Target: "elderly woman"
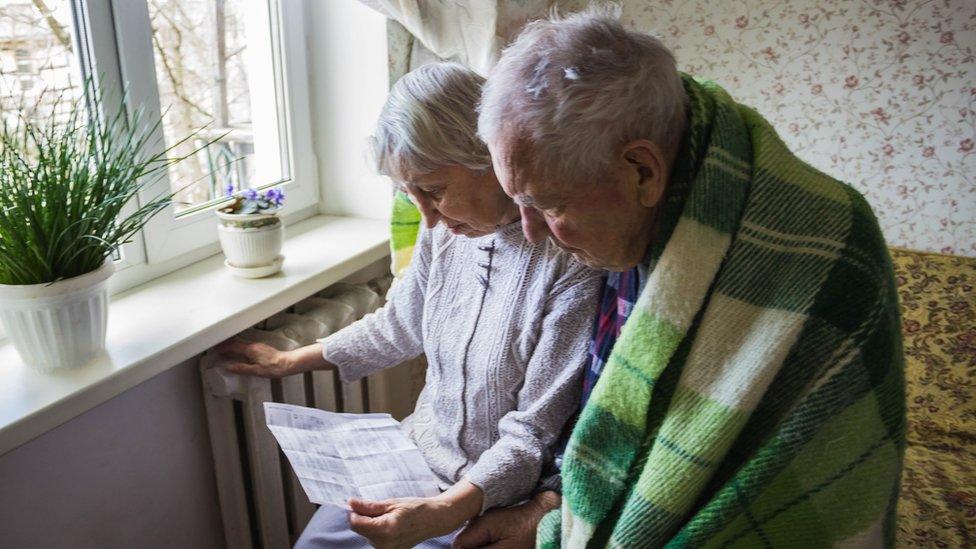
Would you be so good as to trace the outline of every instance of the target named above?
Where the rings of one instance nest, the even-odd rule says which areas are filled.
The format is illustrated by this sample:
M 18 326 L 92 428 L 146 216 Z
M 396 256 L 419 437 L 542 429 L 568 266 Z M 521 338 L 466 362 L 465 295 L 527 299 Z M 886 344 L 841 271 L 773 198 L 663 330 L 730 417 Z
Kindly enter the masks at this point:
M 381 309 L 318 343 L 285 353 L 260 344 L 231 341 L 219 349 L 231 371 L 279 377 L 315 369 L 337 369 L 342 380 L 351 381 L 425 353 L 428 361 L 426 384 L 413 414 L 403 425 L 446 490 L 437 497 L 350 502 L 352 514 L 335 507 L 322 506 L 298 542 L 297 547 L 362 547 L 364 535 L 374 546 L 408 547 L 441 535 L 427 546 L 450 545 L 451 533 L 486 509 L 518 503 L 532 496 L 566 420 L 575 412 L 601 276 L 549 242 L 529 243 L 521 232 L 518 208 L 499 188 L 486 147 L 476 136 L 476 110 L 483 79 L 458 64 L 427 65 L 405 76 L 393 87 L 379 121 L 373 144 L 379 171 L 397 181 L 419 207 L 426 225 L 415 247 L 412 262 Z
M 611 13 L 595 10 L 531 23 L 502 56 L 485 85 L 478 132 L 488 144 L 501 186 L 519 205 L 526 237 L 533 242 L 553 240 L 588 264 L 610 270 L 594 336 L 583 409 L 570 438 L 562 467 L 562 511 L 550 513 L 539 527 L 539 546 L 743 546 L 878 546 L 891 540 L 904 432 L 904 394 L 898 310 L 889 258 L 877 223 L 864 199 L 855 190 L 809 167 L 791 154 L 766 121 L 716 86 L 678 74 L 672 54 L 654 37 L 626 30 Z M 493 511 L 472 523 L 458 545 L 530 543 L 539 515 L 537 506 Z

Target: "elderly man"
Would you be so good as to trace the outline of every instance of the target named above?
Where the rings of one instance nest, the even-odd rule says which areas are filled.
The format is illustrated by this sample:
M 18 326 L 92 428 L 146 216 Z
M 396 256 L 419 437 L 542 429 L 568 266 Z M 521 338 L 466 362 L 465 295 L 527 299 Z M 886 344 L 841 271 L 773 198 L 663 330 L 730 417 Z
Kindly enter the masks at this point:
M 489 146 L 499 183 L 520 206 L 524 232 L 531 241 L 549 238 L 587 263 L 609 271 L 593 342 L 584 403 L 563 460 L 561 509 L 539 518 L 561 500 L 547 491 L 520 507 L 490 511 L 470 525 L 455 543 L 462 546 L 530 544 L 538 523 L 539 546 L 810 546 L 891 544 L 904 434 L 904 387 L 898 309 L 889 257 L 871 209 L 858 193 L 796 159 L 757 112 L 734 102 L 721 88 L 678 74 L 672 54 L 654 37 L 625 30 L 612 15 L 591 11 L 560 19 L 532 22 L 502 56 L 483 92 L 478 132 Z

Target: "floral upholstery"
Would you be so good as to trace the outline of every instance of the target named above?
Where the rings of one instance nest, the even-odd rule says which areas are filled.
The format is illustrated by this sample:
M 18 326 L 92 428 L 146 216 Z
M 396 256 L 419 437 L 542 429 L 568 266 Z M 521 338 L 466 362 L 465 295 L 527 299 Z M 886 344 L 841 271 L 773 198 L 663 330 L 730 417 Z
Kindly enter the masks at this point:
M 976 259 L 892 250 L 901 303 L 906 362 L 907 406 L 907 443 L 898 509 L 897 545 L 901 547 L 976 547 L 976 291 Z

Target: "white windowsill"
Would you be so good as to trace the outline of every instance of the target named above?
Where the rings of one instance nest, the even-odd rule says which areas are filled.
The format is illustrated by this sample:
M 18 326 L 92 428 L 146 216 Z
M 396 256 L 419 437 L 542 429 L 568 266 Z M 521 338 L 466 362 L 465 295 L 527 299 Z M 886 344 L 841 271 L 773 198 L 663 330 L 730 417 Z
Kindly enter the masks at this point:
M 319 215 L 287 227 L 283 253 L 286 257 L 282 272 L 271 277 L 253 280 L 237 278 L 224 268 L 220 253 L 111 297 L 106 351 L 79 369 L 45 375 L 26 367 L 8 340 L 0 343 L 0 455 L 7 452 L 222 341 L 323 288 L 346 277 L 388 255 L 389 224 L 379 220 Z

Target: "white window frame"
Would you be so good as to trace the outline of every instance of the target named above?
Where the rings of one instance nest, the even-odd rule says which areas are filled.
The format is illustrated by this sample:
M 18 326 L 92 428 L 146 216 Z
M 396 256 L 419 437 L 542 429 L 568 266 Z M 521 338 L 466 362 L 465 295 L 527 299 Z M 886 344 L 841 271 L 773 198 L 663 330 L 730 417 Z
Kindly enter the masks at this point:
M 104 96 L 103 107 L 112 108 L 114 112 L 88 113 L 108 118 L 116 115 L 122 88 L 113 28 L 104 28 L 105 21 L 111 22 L 111 10 L 107 0 L 73 0 L 73 10 L 74 24 L 70 27 L 77 54 L 75 61 L 80 68 L 82 78 L 89 76 L 95 79 Z M 121 258 L 115 261 L 116 270 L 122 270 L 146 261 L 145 248 L 142 231 L 132 236 L 130 242 L 123 245 L 120 251 Z M 122 210 L 123 215 L 130 213 L 136 209 L 137 205 L 129 202 Z
M 269 29 L 267 40 L 253 42 L 249 36 L 248 47 L 261 48 L 260 55 L 269 62 L 274 59 L 280 60 L 280 66 L 274 68 L 281 76 L 274 79 L 278 100 L 281 156 L 285 159 L 282 185 L 288 195 L 280 215 L 288 221 L 314 214 L 318 203 L 317 169 L 311 143 L 310 111 L 304 40 L 304 3 L 291 0 L 260 0 L 268 6 L 267 13 L 249 14 Z M 115 48 L 116 71 L 114 77 L 105 77 L 106 83 L 118 87 L 119 82 L 128 83 L 127 107 L 130 113 L 142 105 L 150 120 L 159 115 L 160 105 L 152 46 L 148 5 L 145 0 L 77 0 L 85 6 L 93 45 L 102 48 L 95 51 L 96 69 L 106 75 L 111 73 L 112 56 L 111 47 Z M 175 269 L 189 257 L 211 255 L 217 240 L 217 217 L 210 212 L 214 207 L 177 217 L 172 204 L 149 221 L 142 233 L 143 255 L 133 251 L 132 261 L 118 266 L 123 269 L 138 264 L 140 259 L 151 268 L 145 276 L 125 277 L 137 281 L 162 274 L 160 267 L 176 262 Z M 139 196 L 141 204 L 170 190 L 169 177 L 163 177 L 142 190 Z M 162 150 L 164 141 L 160 134 L 157 146 Z M 251 109 L 257 117 L 261 109 Z M 252 75 L 257 80 L 267 75 Z M 100 42 L 111 42 L 111 46 Z

